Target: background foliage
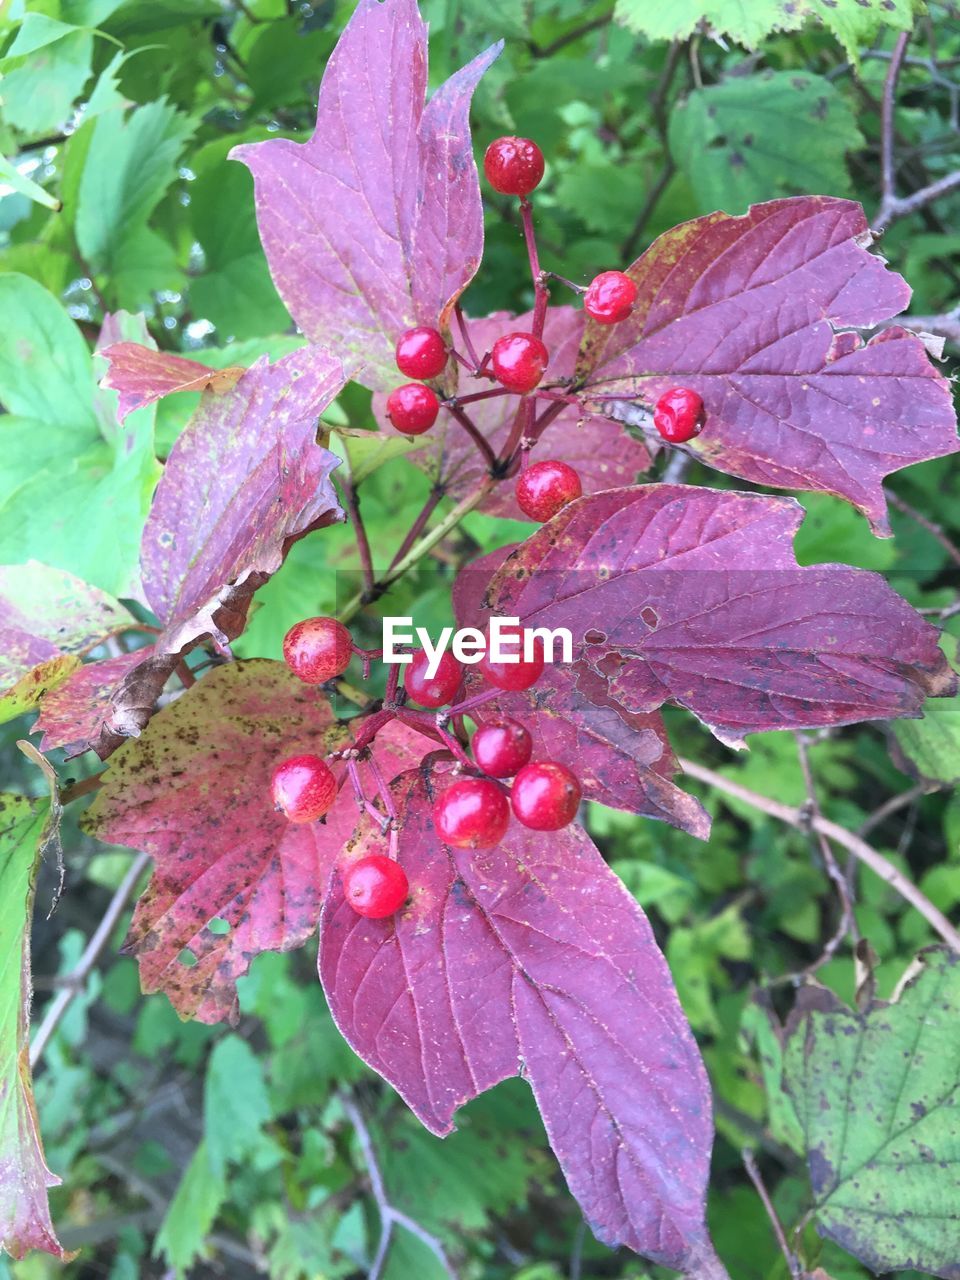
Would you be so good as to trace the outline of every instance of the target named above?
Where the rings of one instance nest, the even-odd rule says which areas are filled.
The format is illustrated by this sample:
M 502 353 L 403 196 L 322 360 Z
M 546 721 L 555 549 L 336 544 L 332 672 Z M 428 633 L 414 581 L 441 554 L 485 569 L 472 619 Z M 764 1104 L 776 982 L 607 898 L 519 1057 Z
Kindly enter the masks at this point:
M 49 413 L 0 420 L 0 563 L 38 558 L 123 596 L 157 472 L 197 398 L 181 394 L 138 416 L 131 449 L 120 449 L 81 393 L 103 311 L 142 310 L 157 345 L 227 366 L 298 345 L 259 248 L 249 172 L 225 157 L 237 142 L 310 133 L 321 69 L 353 7 L 350 3 L 193 0 L 13 0 L 3 11 L 0 273 L 21 272 L 65 303 L 51 339 Z M 527 1089 L 512 1081 L 466 1108 L 459 1133 L 438 1143 L 346 1049 L 323 1006 L 311 951 L 260 957 L 241 984 L 241 1024 L 232 1031 L 179 1022 L 165 998 L 139 996 L 135 964 L 109 947 L 47 1045 L 35 1088 L 50 1167 L 65 1180 L 52 1200 L 64 1247 L 84 1250 L 66 1269 L 46 1257 L 0 1264 L 0 1272 L 31 1280 L 48 1275 L 346 1277 L 362 1274 L 378 1226 L 349 1106 L 362 1099 L 390 1199 L 442 1240 L 467 1276 L 524 1280 L 659 1274 L 594 1243 L 558 1175 Z M 542 263 L 578 280 L 629 259 L 663 229 L 719 207 L 738 214 L 751 201 L 804 192 L 855 196 L 873 213 L 880 198 L 880 97 L 897 29 L 915 24 L 894 121 L 901 196 L 958 168 L 960 18 L 954 5 L 874 7 L 795 5 L 790 23 L 773 0 L 749 4 L 426 0 L 434 85 L 500 35 L 508 44 L 477 91 L 472 121 L 479 146 L 503 131 L 536 137 L 549 160 L 537 207 Z M 651 917 L 711 1071 L 719 1129 L 710 1227 L 733 1276 L 778 1280 L 787 1270 L 740 1154 L 755 1151 L 780 1218 L 793 1226 L 810 1203 L 797 1114 L 780 1087 L 780 1055 L 763 1006 L 791 1007 L 790 977 L 818 958 L 837 923 L 836 899 L 815 840 L 721 791 L 700 789 L 716 821 L 709 844 L 657 824 L 595 807 L 590 832 Z M 945 912 L 960 905 L 960 802 L 943 786 L 960 776 L 960 734 L 954 702 L 887 733 L 871 725 L 813 736 L 806 745 L 821 810 L 852 831 L 870 825 L 872 841 Z M 836 560 L 884 571 L 894 588 L 919 607 L 944 612 L 948 657 L 957 647 L 956 459 L 920 465 L 895 477 L 894 539 L 877 542 L 860 516 L 834 498 L 805 495 L 800 560 Z M 33 939 L 37 1014 L 73 968 L 131 860 L 82 837 L 72 811 L 66 821 L 67 893 L 47 920 L 57 873 L 44 867 Z M 960 266 L 960 197 L 950 194 L 893 223 L 883 253 L 915 286 L 911 312 L 956 341 Z M 296 618 L 334 606 L 338 572 L 354 571 L 348 530 L 301 542 L 267 588 L 237 653 L 277 657 L 283 633 Z M 797 742 L 789 732 L 754 735 L 750 753 L 734 757 L 685 717 L 669 722 L 675 746 L 756 792 L 795 806 L 810 800 Z M 878 993 L 889 995 L 916 949 L 934 940 L 924 920 L 876 877 L 856 871 L 858 929 L 876 953 Z M 525 253 L 513 207 L 489 198 L 485 270 L 466 298 L 472 314 L 531 305 Z M 374 546 L 394 547 L 427 496 L 426 478 L 387 468 L 365 485 L 364 518 Z M 448 594 L 435 566 L 414 573 L 390 599 L 390 612 L 414 611 L 421 626 L 446 621 Z M 0 288 L 21 310 L 0 335 L 0 374 L 16 381 L 15 329 L 50 326 L 44 295 L 1 277 Z M 23 718 L 2 726 L 3 790 L 40 791 L 33 772 L 12 746 L 30 727 Z M 401 1229 L 387 1269 L 390 1278 L 443 1275 L 431 1253 Z M 473 514 L 451 549 L 480 552 L 504 541 L 504 523 Z M 868 1273 L 808 1228 L 807 1250 L 834 1280 Z M 818 970 L 820 979 L 849 1003 L 858 977 L 846 946 Z M 331 424 L 369 425 L 369 394 L 351 385 L 327 416 Z

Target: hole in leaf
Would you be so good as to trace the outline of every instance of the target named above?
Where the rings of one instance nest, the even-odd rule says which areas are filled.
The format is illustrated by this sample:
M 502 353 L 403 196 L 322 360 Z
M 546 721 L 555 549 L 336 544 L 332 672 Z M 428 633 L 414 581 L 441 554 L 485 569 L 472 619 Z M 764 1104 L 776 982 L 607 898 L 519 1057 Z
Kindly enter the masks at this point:
M 183 948 L 179 954 L 178 958 L 178 962 L 185 967 L 190 968 L 194 967 L 198 962 L 198 958 L 190 948 Z
M 659 616 L 655 609 L 650 606 L 646 606 L 640 612 L 640 617 L 645 624 L 653 630 L 657 628 L 660 621 Z
M 230 922 L 220 917 L 215 917 L 208 921 L 206 928 L 209 932 L 219 936 L 227 935 L 231 929 Z
M 595 629 L 589 629 L 584 636 L 584 641 L 589 644 L 601 644 L 605 642 L 607 638 L 607 634 Z

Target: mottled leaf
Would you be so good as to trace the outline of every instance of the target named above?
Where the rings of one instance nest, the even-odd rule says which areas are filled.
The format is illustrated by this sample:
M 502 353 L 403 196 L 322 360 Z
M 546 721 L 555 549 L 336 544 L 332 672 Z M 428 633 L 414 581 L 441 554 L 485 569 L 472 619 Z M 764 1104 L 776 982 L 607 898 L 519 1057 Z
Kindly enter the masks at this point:
M 137 956 L 144 991 L 163 990 L 181 1015 L 210 1023 L 237 1016 L 236 982 L 259 952 L 289 950 L 301 945 L 316 927 L 328 871 L 357 824 L 357 806 L 348 785 L 322 823 L 294 826 L 273 809 L 269 786 L 272 770 L 282 758 L 307 751 L 322 755 L 345 746 L 349 733 L 335 721 L 327 699 L 292 676 L 282 663 L 254 659 L 217 668 L 153 718 L 139 739 L 125 745 L 112 756 L 103 785 L 85 819 L 86 828 L 103 840 L 138 848 L 155 858 L 155 873 L 136 909 L 126 947 Z M 419 759 L 424 739 L 400 726 L 393 726 L 377 739 L 377 760 L 388 779 Z M 369 794 L 377 793 L 363 765 Z
M 716 469 L 766 486 L 832 491 L 864 511 L 879 535 L 890 533 L 881 481 L 885 475 L 909 464 L 957 451 L 956 420 L 948 382 L 931 363 L 922 339 L 894 325 L 865 344 L 856 329 L 873 327 L 905 310 L 910 294 L 906 282 L 866 249 L 871 240 L 861 207 L 851 202 L 822 197 L 801 197 L 755 206 L 742 218 L 716 213 L 680 226 L 660 237 L 630 269 L 640 294 L 631 318 L 613 327 L 588 323 L 578 366 L 590 397 L 635 395 L 650 404 L 671 385 L 687 385 L 702 394 L 707 410 L 707 426 L 688 447 Z
M 468 122 L 469 103 L 475 86 L 501 48 L 494 45 L 440 87 L 425 107 L 427 60 L 426 29 L 414 0 L 361 0 L 326 66 L 320 91 L 315 134 L 305 144 L 279 138 L 237 147 L 231 155 L 247 164 L 254 175 L 259 229 L 275 284 L 292 317 L 311 340 L 357 354 L 366 366 L 357 376 L 369 387 L 385 389 L 397 382 L 392 350 L 399 334 L 415 323 L 445 326 L 453 304 L 477 271 L 483 247 L 482 210 Z
M 791 541 L 804 512 L 792 499 L 655 484 L 582 498 L 568 507 L 511 554 L 494 576 L 486 602 L 496 614 L 522 617 L 528 625 L 570 628 L 575 656 L 603 680 L 608 696 L 632 714 L 650 713 L 669 701 L 687 707 L 725 741 L 739 746 L 745 734 L 765 729 L 831 725 L 918 715 L 924 698 L 954 693 L 957 681 L 938 646 L 936 630 L 890 589 L 879 575 L 841 565 L 797 567 Z
M 892 738 L 892 754 L 897 765 L 913 776 L 935 783 L 960 783 L 960 698 L 947 701 L 931 701 L 924 704 L 922 718 L 918 720 L 894 722 L 890 727 Z M 955 639 L 945 637 L 943 642 L 948 654 L 954 654 L 953 669 L 957 670 L 957 644 Z
M 960 1112 L 956 1083 L 960 1065 L 960 966 L 957 955 L 932 948 L 922 955 L 923 965 L 893 1004 L 875 1003 L 864 1012 L 853 1012 L 822 987 L 803 990 L 797 1010 L 791 1018 L 785 1057 L 786 1081 L 803 1129 L 819 1230 L 878 1273 L 910 1268 L 954 1280 L 960 1277 L 960 1217 L 956 1194 L 960 1153 Z
M 121 655 L 85 664 L 76 669 L 76 659 L 64 679 L 51 689 L 47 678 L 41 709 L 31 732 L 42 733 L 40 748 L 45 753 L 57 748 L 63 749 L 67 759 L 83 753 L 100 740 L 104 722 L 110 711 L 112 695 L 126 676 L 154 654 L 154 647 L 150 645 Z
M 650 465 L 650 455 L 642 443 L 632 440 L 621 425 L 598 415 L 585 414 L 576 406 L 568 407 L 549 425 L 532 457 L 564 460 L 578 470 L 585 493 L 633 483 Z M 444 410 L 438 423 L 426 439 L 426 447 L 410 454 L 410 461 L 443 484 L 447 494 L 457 499 L 474 490 L 487 471 L 484 459 L 459 422 Z M 573 374 L 584 325 L 584 313 L 574 308 L 558 306 L 548 310 L 544 334 L 551 361 L 543 386 L 568 378 Z M 497 452 L 505 444 L 521 401 L 512 394 L 465 406 L 473 422 Z M 517 317 L 501 312 L 468 323 L 471 339 L 479 356 L 490 350 L 497 336 L 515 330 L 530 330 L 531 313 Z M 501 484 L 494 489 L 478 510 L 512 519 L 527 520 L 516 504 L 513 484 Z M 457 395 L 465 396 L 490 389 L 489 379 L 475 379 L 460 368 Z M 396 437 L 385 411 L 386 394 L 376 394 L 372 405 L 384 433 Z
M 218 395 L 233 389 L 245 370 L 235 365 L 224 369 L 215 369 L 167 352 L 162 352 L 131 342 L 122 342 L 104 348 L 102 353 L 110 362 L 109 369 L 102 381 L 102 386 L 119 391 L 118 419 L 122 422 L 128 414 L 175 392 L 209 390 Z
M 346 904 L 338 874 L 331 882 L 321 925 L 320 971 L 334 1017 L 353 1049 L 392 1083 L 428 1128 L 441 1135 L 450 1131 L 457 1107 L 504 1078 L 522 1073 L 532 1086 L 552 1144 L 593 1231 L 609 1245 L 625 1244 L 655 1261 L 706 1276 L 714 1256 L 703 1222 L 703 1201 L 712 1137 L 709 1090 L 697 1050 L 677 1001 L 667 969 L 643 913 L 578 826 L 544 836 L 514 824 L 500 846 L 485 852 L 452 851 L 439 843 L 431 823 L 429 789 L 443 778 L 425 782 L 421 770 L 395 783 L 402 822 L 400 857 L 411 883 L 411 901 L 395 918 L 379 921 L 364 920 Z M 351 857 L 382 848 L 382 836 L 367 828 L 351 848 Z

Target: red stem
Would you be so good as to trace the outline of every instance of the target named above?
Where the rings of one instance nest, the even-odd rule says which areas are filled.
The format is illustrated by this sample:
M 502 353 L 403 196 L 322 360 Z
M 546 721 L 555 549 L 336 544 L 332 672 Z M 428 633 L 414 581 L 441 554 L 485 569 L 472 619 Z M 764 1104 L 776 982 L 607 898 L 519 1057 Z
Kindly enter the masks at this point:
M 471 361 L 474 371 L 480 371 L 480 362 L 468 330 L 462 308 L 459 302 L 455 305 L 455 315 L 462 340 L 468 356 Z
M 544 277 L 540 266 L 535 234 L 531 204 L 525 197 L 521 197 L 520 202 L 523 227 L 535 294 L 535 302 L 532 329 L 533 334 L 538 338 L 542 338 L 549 299 L 549 290 L 544 282 Z
M 355 528 L 358 550 L 360 556 L 364 586 L 364 597 L 371 597 L 375 591 L 376 579 L 368 537 L 360 513 L 359 498 L 351 480 L 343 477 L 341 483 L 348 511 Z
M 452 402 L 459 406 L 485 400 L 492 398 L 515 394 L 515 393 L 506 388 L 500 387 L 453 398 Z
M 467 414 L 456 404 L 447 402 L 444 406 L 448 411 L 463 427 L 483 456 L 489 470 L 493 472 L 496 468 L 497 458 L 488 442 L 483 436 Z
M 445 494 L 444 488 L 438 485 L 433 489 L 428 497 L 424 506 L 409 530 L 388 567 L 388 573 L 405 556 L 418 538 L 425 527 L 430 517 Z

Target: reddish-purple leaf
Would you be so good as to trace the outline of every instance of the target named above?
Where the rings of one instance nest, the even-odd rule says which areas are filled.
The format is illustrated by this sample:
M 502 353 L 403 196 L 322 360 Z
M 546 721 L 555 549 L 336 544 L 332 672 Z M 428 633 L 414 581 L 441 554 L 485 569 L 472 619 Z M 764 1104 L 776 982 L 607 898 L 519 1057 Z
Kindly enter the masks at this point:
M 141 569 L 147 601 L 164 626 L 161 635 L 123 679 L 103 708 L 104 724 L 92 744 L 103 755 L 143 727 L 156 698 L 180 657 L 207 636 L 223 648 L 243 630 L 253 593 L 280 567 L 289 545 L 307 533 L 344 517 L 329 477 L 339 459 L 315 443 L 318 416 L 343 387 L 342 364 L 321 348 L 307 347 L 270 364 L 263 357 L 225 394 L 204 393 L 197 411 L 171 451 L 154 499 L 141 542 Z
M 533 457 L 557 459 L 568 463 L 579 472 L 584 492 L 594 492 L 633 483 L 650 465 L 650 454 L 643 444 L 630 438 L 621 425 L 599 415 L 585 414 L 577 405 L 569 406 L 548 426 Z M 485 461 L 459 422 L 444 410 L 425 447 L 410 453 L 407 460 L 442 482 L 449 496 L 458 499 L 475 489 L 486 473 Z M 574 308 L 557 306 L 547 312 L 544 339 L 551 357 L 544 385 L 572 377 L 584 327 L 584 313 Z M 519 397 L 510 395 L 473 403 L 465 407 L 474 423 L 497 452 L 505 445 L 519 406 Z M 515 317 L 506 311 L 468 322 L 471 339 L 479 356 L 490 350 L 496 337 L 513 330 L 530 330 L 533 313 Z M 516 505 L 513 482 L 497 486 L 478 509 L 493 515 L 522 520 L 528 519 Z M 474 378 L 460 367 L 457 394 L 463 396 L 490 390 L 490 380 Z M 378 394 L 373 397 L 373 409 L 385 434 L 396 435 L 385 414 L 386 395 Z M 548 407 L 547 402 L 538 403 L 541 410 Z
M 126 947 L 138 957 L 143 990 L 164 990 L 180 1015 L 211 1023 L 237 1014 L 235 983 L 259 952 L 290 950 L 302 944 L 317 926 L 324 890 L 332 865 L 357 825 L 358 810 L 349 784 L 321 823 L 294 825 L 274 810 L 270 793 L 270 773 L 281 759 L 307 751 L 321 756 L 346 744 L 349 732 L 336 722 L 326 698 L 295 679 L 282 663 L 254 659 L 217 668 L 152 719 L 140 738 L 124 745 L 111 759 L 103 785 L 85 819 L 86 828 L 101 839 L 149 852 L 156 864 L 152 880 L 137 906 Z M 425 740 L 404 726 L 392 725 L 377 738 L 376 759 L 388 780 L 420 759 Z M 368 794 L 377 792 L 363 765 Z
M 109 369 L 100 385 L 119 391 L 118 419 L 122 422 L 128 414 L 174 392 L 208 390 L 221 394 L 232 389 L 245 371 L 239 366 L 222 369 L 214 369 L 168 352 L 161 352 L 133 342 L 120 342 L 101 348 L 101 354 L 111 361 Z
M 482 206 L 468 123 L 470 99 L 480 77 L 501 50 L 498 43 L 443 84 L 425 108 L 427 76 L 427 33 L 415 0 L 361 0 L 328 62 L 320 90 L 315 134 L 304 144 L 280 138 L 236 147 L 230 154 L 248 165 L 254 177 L 259 228 L 274 282 L 291 315 L 309 338 L 358 355 L 366 366 L 358 376 L 367 386 L 384 389 L 399 381 L 392 352 L 399 334 L 416 323 L 445 326 L 453 305 L 478 268 L 483 248 Z
M 672 385 L 688 386 L 704 397 L 707 425 L 689 447 L 716 469 L 765 485 L 836 493 L 863 510 L 878 534 L 890 533 L 881 479 L 901 467 L 957 451 L 956 421 L 948 381 L 932 365 L 922 339 L 898 327 L 887 328 L 866 345 L 854 330 L 873 327 L 904 311 L 911 293 L 904 280 L 867 249 L 872 240 L 861 207 L 853 202 L 823 197 L 800 197 L 755 206 L 742 218 L 716 213 L 665 232 L 629 270 L 640 292 L 632 317 L 615 326 L 588 325 L 578 366 L 591 397 L 635 395 L 650 404 Z
M 398 779 L 395 787 L 402 818 L 400 857 L 411 884 L 411 902 L 393 919 L 362 919 L 346 904 L 338 874 L 331 882 L 321 925 L 320 972 L 334 1017 L 351 1046 L 395 1087 L 429 1129 L 441 1135 L 450 1131 L 456 1108 L 506 1077 L 523 1074 L 532 1084 L 551 1142 L 594 1233 L 610 1245 L 624 1244 L 664 1265 L 695 1271 L 715 1261 L 702 1217 L 712 1135 L 709 1088 L 692 1035 L 680 1009 L 667 968 L 643 914 L 579 826 L 544 836 L 513 824 L 501 845 L 490 851 L 452 851 L 439 842 L 432 825 L 428 790 L 445 779 L 416 772 Z M 379 832 L 366 828 L 350 852 L 357 857 L 383 847 Z
M 63 748 L 67 759 L 83 753 L 98 739 L 115 690 L 128 674 L 152 656 L 153 645 L 148 649 L 141 649 L 85 665 L 76 670 L 61 684 L 45 693 L 33 732 L 43 732 L 39 750 L 46 753 L 56 748 Z
M 669 701 L 689 708 L 725 742 L 738 746 L 746 733 L 767 729 L 846 724 L 863 720 L 918 716 L 924 697 L 954 693 L 956 680 L 939 647 L 937 633 L 876 574 L 843 566 L 797 567 L 791 542 L 804 512 L 792 499 L 656 484 L 580 498 L 514 551 L 495 574 L 486 603 L 498 615 L 522 617 L 527 625 L 570 628 L 575 660 L 584 662 L 603 681 L 608 697 L 632 714 L 650 713 Z

